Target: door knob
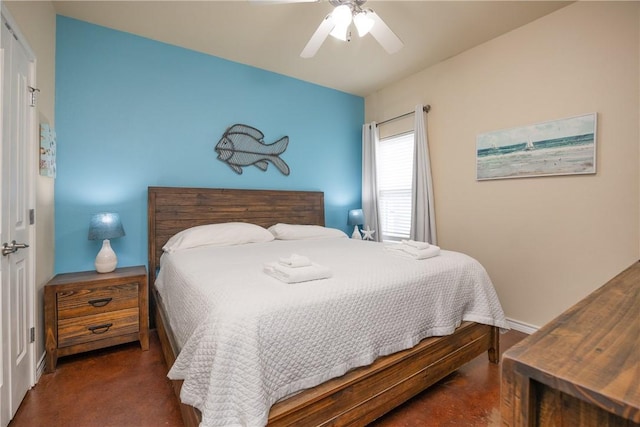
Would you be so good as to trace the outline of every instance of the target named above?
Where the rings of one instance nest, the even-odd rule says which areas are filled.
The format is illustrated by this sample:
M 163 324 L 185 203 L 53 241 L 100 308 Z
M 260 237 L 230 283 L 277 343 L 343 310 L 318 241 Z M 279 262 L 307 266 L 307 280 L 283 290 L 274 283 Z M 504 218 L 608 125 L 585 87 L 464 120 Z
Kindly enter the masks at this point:
M 18 243 L 14 240 L 10 243 L 3 243 L 2 248 L 2 255 L 5 256 L 9 255 L 9 254 L 17 252 L 20 249 L 28 248 L 29 246 L 28 244 L 22 243 Z

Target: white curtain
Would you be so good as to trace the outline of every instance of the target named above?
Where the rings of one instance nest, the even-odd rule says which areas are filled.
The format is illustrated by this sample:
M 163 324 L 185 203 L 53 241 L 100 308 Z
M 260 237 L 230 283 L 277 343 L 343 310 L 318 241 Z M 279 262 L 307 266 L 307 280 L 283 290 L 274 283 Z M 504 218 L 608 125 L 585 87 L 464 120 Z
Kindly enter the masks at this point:
M 410 235 L 412 240 L 426 242 L 437 245 L 433 191 L 430 161 L 427 136 L 426 119 L 426 113 L 422 105 L 417 105 L 415 109 L 414 142 L 414 161 L 412 191 L 412 204 L 411 227 Z
M 365 228 L 368 226 L 371 230 L 375 230 L 373 237 L 375 241 L 381 241 L 381 235 L 377 193 L 377 177 L 376 152 L 379 141 L 378 127 L 374 121 L 363 125 L 362 140 L 362 207 L 365 220 Z

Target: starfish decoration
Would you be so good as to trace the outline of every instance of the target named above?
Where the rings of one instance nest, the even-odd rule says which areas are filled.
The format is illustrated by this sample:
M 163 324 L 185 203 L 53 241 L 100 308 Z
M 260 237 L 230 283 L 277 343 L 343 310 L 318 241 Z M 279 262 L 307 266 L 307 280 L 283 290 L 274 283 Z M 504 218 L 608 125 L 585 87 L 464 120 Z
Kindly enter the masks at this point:
M 367 224 L 366 229 L 362 229 L 363 237 L 364 240 L 373 240 L 373 235 L 375 232 L 375 230 L 371 230 Z

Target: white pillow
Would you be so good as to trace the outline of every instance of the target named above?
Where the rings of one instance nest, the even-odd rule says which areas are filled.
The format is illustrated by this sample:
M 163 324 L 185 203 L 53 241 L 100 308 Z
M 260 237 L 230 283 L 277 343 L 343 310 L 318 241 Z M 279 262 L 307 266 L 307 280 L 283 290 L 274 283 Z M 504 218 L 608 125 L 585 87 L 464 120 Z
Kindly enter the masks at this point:
M 193 227 L 182 231 L 172 236 L 169 240 L 163 247 L 163 251 L 170 253 L 179 250 L 201 246 L 223 246 L 236 245 L 248 243 L 266 242 L 274 240 L 274 236 L 266 229 L 254 224 L 238 222 L 231 222 L 227 223 L 212 224 Z
M 316 225 L 299 225 L 278 223 L 272 226 L 267 229 L 279 240 L 291 240 L 314 239 L 341 237 L 348 237 L 344 232 L 338 229 L 325 227 Z

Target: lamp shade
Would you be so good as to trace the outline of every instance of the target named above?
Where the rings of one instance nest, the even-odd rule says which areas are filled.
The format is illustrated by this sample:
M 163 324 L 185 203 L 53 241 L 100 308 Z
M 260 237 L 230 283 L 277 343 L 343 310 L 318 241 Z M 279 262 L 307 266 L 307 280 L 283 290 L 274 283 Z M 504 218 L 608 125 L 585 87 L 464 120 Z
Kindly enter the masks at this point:
M 335 26 L 330 33 L 330 35 L 340 40 L 344 41 L 348 41 L 349 35 L 349 27 L 352 21 L 352 13 L 351 9 L 348 5 L 345 4 L 335 7 L 331 15 Z
M 348 5 L 344 4 L 338 6 L 334 8 L 333 13 L 332 11 L 331 16 L 336 26 L 343 27 L 347 27 L 351 24 L 352 20 L 352 13 L 351 9 Z
M 342 26 L 336 25 L 332 31 L 331 30 L 330 35 L 341 41 L 348 41 L 349 37 L 349 26 Z
M 105 212 L 92 215 L 90 222 L 88 237 L 89 240 L 100 240 L 117 238 L 125 235 L 125 233 L 118 213 L 111 213 Z
M 353 209 L 355 210 L 350 210 L 348 216 L 348 225 L 360 225 L 364 224 L 364 217 L 362 209 Z
M 356 27 L 359 36 L 362 37 L 368 33 L 371 29 L 375 23 L 374 19 L 371 17 L 369 12 L 365 9 L 354 16 L 353 21 Z

